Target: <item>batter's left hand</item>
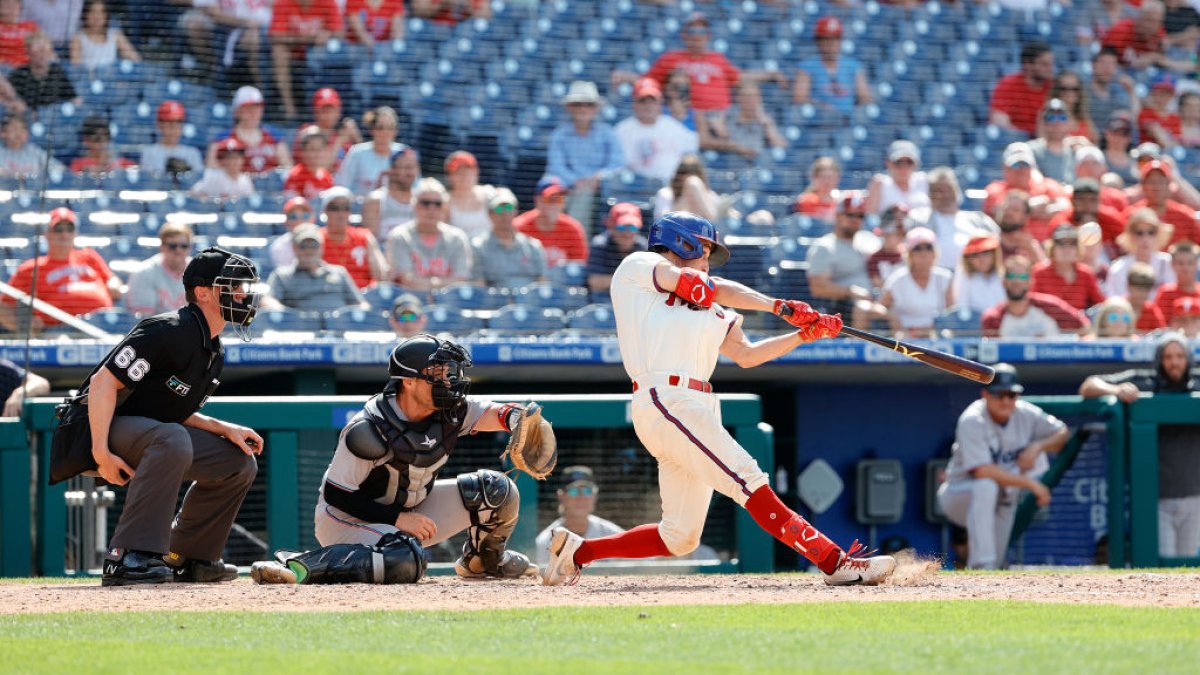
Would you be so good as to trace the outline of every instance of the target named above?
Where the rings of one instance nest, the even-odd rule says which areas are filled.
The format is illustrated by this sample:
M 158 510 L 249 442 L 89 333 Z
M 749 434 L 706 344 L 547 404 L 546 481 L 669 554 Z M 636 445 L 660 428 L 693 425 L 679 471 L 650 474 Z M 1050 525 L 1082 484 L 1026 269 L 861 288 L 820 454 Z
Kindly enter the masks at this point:
M 257 455 L 261 454 L 264 444 L 263 440 L 260 435 L 250 428 L 232 423 L 226 423 L 226 427 L 223 433 L 224 437 L 239 447 L 246 455 Z
M 807 326 L 815 322 L 820 318 L 820 314 L 807 303 L 802 301 L 776 299 L 774 305 L 773 312 L 795 327 L 802 327 Z

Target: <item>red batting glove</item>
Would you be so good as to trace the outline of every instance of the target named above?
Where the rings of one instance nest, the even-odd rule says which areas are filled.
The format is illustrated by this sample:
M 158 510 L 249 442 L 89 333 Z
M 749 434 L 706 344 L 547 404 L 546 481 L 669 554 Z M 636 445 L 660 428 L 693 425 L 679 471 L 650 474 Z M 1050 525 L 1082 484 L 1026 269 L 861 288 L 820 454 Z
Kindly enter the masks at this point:
M 801 339 L 802 343 L 809 343 L 821 339 L 836 337 L 841 331 L 843 324 L 840 314 L 833 315 L 819 314 L 819 318 L 814 322 L 797 330 L 797 334 Z
M 811 324 L 818 320 L 821 315 L 805 302 L 793 300 L 782 300 L 776 299 L 774 305 L 773 313 L 782 318 L 791 325 L 802 328 Z

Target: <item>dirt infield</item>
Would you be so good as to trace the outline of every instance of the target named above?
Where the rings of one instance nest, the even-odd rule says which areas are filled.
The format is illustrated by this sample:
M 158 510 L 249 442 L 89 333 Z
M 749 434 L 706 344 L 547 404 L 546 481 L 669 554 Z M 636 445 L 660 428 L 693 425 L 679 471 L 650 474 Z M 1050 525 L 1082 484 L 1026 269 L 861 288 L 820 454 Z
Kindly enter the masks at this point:
M 1170 607 L 1200 607 L 1200 573 L 1097 572 L 1017 572 L 981 574 L 934 572 L 924 562 L 901 565 L 891 583 L 877 588 L 827 588 L 818 575 L 707 575 L 642 577 L 585 575 L 576 586 L 549 588 L 533 582 L 466 582 L 453 577 L 430 577 L 415 585 L 395 586 L 258 586 L 245 579 L 222 585 L 169 585 L 153 587 L 101 588 L 98 582 L 60 584 L 14 583 L 0 584 L 0 614 L 91 611 L 284 611 L 465 610 L 546 607 L 693 605 L 741 603 L 765 604 L 852 601 L 1004 600 Z

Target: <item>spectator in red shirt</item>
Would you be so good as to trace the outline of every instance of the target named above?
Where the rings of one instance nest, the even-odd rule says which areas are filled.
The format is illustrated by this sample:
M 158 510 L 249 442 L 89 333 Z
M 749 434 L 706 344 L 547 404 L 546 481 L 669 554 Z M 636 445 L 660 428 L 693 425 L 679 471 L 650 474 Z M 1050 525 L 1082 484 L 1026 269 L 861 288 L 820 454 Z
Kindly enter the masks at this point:
M 1040 242 L 1032 237 L 1027 226 L 1030 214 L 1029 195 L 1022 190 L 1013 189 L 1005 193 L 992 213 L 1000 231 L 1000 248 L 1003 260 L 1006 264 L 1008 259 L 1015 256 L 1023 256 L 1034 264 L 1039 263 L 1047 259 Z
M 209 146 L 206 161 L 209 166 L 215 166 L 217 144 L 224 139 L 234 137 L 245 149 L 247 163 L 246 170 L 251 173 L 260 173 L 272 171 L 281 168 L 285 170 L 292 166 L 292 158 L 287 143 L 283 141 L 282 133 L 262 123 L 264 112 L 264 99 L 260 90 L 251 86 L 242 86 L 236 91 L 232 101 L 234 126 Z
M 354 144 L 361 143 L 363 139 L 361 132 L 352 116 L 342 116 L 343 106 L 338 90 L 328 87 L 322 87 L 314 93 L 312 104 L 314 121 L 313 125 L 320 129 L 325 138 L 327 159 L 323 164 L 331 171 L 336 171 L 346 154 Z M 299 139 L 297 135 L 297 147 Z
M 1182 133 L 1180 116 L 1169 108 L 1175 95 L 1175 80 L 1170 74 L 1165 72 L 1159 74 L 1151 83 L 1148 95 L 1144 100 L 1138 119 L 1139 128 L 1142 139 L 1156 142 L 1161 148 L 1170 148 L 1178 144 Z
M 122 281 L 113 274 L 99 254 L 91 248 L 79 249 L 75 248 L 76 216 L 69 208 L 61 207 L 51 211 L 47 231 L 47 255 L 23 261 L 8 283 L 19 290 L 30 294 L 33 284 L 35 263 L 37 268 L 37 297 L 67 313 L 78 316 L 100 309 L 113 306 L 113 301 L 121 296 Z M 26 309 L 17 309 L 15 300 L 4 295 L 0 300 L 0 325 L 11 331 L 23 329 L 23 318 L 28 316 Z M 35 310 L 32 320 L 32 330 L 38 333 L 43 327 L 60 324 L 58 320 Z
M 1008 130 L 1022 131 L 1032 136 L 1036 133 L 1039 112 L 1053 84 L 1054 70 L 1054 57 L 1049 45 L 1039 41 L 1023 44 L 1020 54 L 1021 71 L 1001 77 L 992 92 L 989 117 L 990 123 Z
M 1160 0 L 1143 0 L 1138 15 L 1115 23 L 1102 37 L 1102 45 L 1116 50 L 1122 64 L 1133 69 L 1140 70 L 1152 65 L 1160 65 L 1164 59 L 1163 48 L 1163 40 L 1166 34 L 1163 24 L 1165 9 Z
M 315 126 L 304 127 L 298 134 L 299 160 L 288 173 L 284 185 L 284 191 L 287 196 L 302 196 L 310 200 L 315 198 L 323 191 L 333 187 L 333 177 L 325 163 L 328 159 L 326 139 L 321 130 Z
M 551 267 L 566 261 L 587 262 L 588 248 L 582 225 L 575 219 L 564 213 L 567 188 L 557 177 L 546 176 L 537 183 L 535 191 L 535 208 L 515 218 L 513 224 L 516 230 L 541 242 L 547 254 L 547 266 Z
M 1171 264 L 1177 280 L 1173 283 L 1167 283 L 1160 286 L 1154 302 L 1162 312 L 1168 325 L 1173 321 L 1175 309 L 1175 304 L 1180 297 L 1192 297 L 1200 302 L 1200 285 L 1197 281 L 1197 244 L 1185 240 L 1170 246 Z
M 1200 240 L 1200 228 L 1198 228 L 1194 210 L 1170 198 L 1170 190 L 1173 174 L 1170 166 L 1163 160 L 1153 160 L 1141 165 L 1141 183 L 1143 198 L 1131 205 L 1124 215 L 1126 219 L 1139 208 L 1148 207 L 1154 210 L 1160 220 L 1173 228 L 1171 244 L 1183 240 L 1196 241 Z
M 272 42 L 272 53 L 276 82 L 283 103 L 285 116 L 289 120 L 294 120 L 297 116 L 292 84 L 291 61 L 305 59 L 308 46 L 322 45 L 334 37 L 341 37 L 344 32 L 343 19 L 336 0 L 278 0 L 274 6 L 269 35 Z
M 1075 227 L 1069 224 L 1061 225 L 1054 231 L 1049 250 L 1050 260 L 1035 265 L 1032 270 L 1031 291 L 1058 297 L 1071 306 L 1081 311 L 1103 301 L 1105 297 L 1099 286 L 1095 273 L 1086 265 L 1079 261 L 1080 256 L 1078 235 Z
M 794 212 L 806 215 L 831 224 L 835 219 L 837 200 L 835 195 L 840 179 L 840 167 L 836 159 L 825 155 L 814 160 L 809 169 L 810 184 L 797 198 L 792 208 Z
M 1058 182 L 1044 176 L 1038 171 L 1035 156 L 1027 144 L 1019 142 L 1010 144 L 1003 153 L 1004 178 L 987 185 L 983 211 L 992 212 L 1005 193 L 1012 189 L 1018 189 L 1027 193 L 1030 216 L 1027 225 L 1029 232 L 1035 239 L 1042 241 L 1051 233 L 1050 220 L 1059 212 L 1069 207 L 1065 189 Z
M 1191 340 L 1200 337 L 1200 298 L 1185 296 L 1176 299 L 1173 304 L 1172 311 L 1173 317 L 1170 322 L 1171 328 L 1181 331 L 1187 339 Z
M 1103 240 L 1109 250 L 1110 259 L 1117 252 L 1116 239 L 1125 230 L 1125 220 L 1120 212 L 1102 204 L 1101 185 L 1095 178 L 1077 178 L 1072 187 L 1071 205 L 1054 216 L 1051 221 L 1051 231 L 1065 223 L 1078 227 L 1086 223 L 1095 222 L 1100 226 Z
M 1117 187 L 1107 185 L 1103 182 L 1103 178 L 1107 171 L 1106 159 L 1103 151 L 1095 146 L 1088 145 L 1077 148 L 1075 152 L 1075 173 L 1076 179 L 1092 179 L 1100 185 L 1100 205 L 1112 210 L 1118 215 L 1128 207 L 1129 201 L 1124 191 Z
M 325 226 L 320 230 L 323 250 L 323 259 L 327 264 L 344 266 L 360 289 L 387 279 L 388 271 L 386 260 L 376 239 L 365 227 L 350 226 L 350 217 L 355 196 L 346 187 L 336 186 L 320 194 L 325 216 Z
M 690 80 L 690 96 L 693 109 L 702 114 L 726 110 L 732 103 L 732 88 L 743 78 L 759 81 L 772 80 L 786 83 L 786 78 L 779 72 L 753 71 L 741 72 L 720 53 L 709 50 L 710 22 L 702 12 L 693 12 L 684 21 L 681 28 L 681 36 L 685 49 L 663 53 L 643 76 L 656 80 L 664 88 L 670 74 L 678 68 L 688 73 Z M 638 74 L 626 71 L 614 71 L 612 78 L 613 89 L 622 82 L 633 84 L 639 78 Z
M 1167 325 L 1164 315 L 1157 305 L 1150 299 L 1158 282 L 1153 268 L 1150 264 L 1137 262 L 1130 266 L 1127 276 L 1127 290 L 1126 297 L 1129 301 L 1134 311 L 1136 333 L 1146 333 L 1163 328 Z
M 35 21 L 21 21 L 22 5 L 21 0 L 0 0 L 0 64 L 5 64 L 11 66 L 20 66 L 28 63 L 28 53 L 26 49 L 26 39 L 40 28 Z
M 371 49 L 379 42 L 405 38 L 405 9 L 403 0 L 348 0 L 345 6 L 346 10 L 347 37 L 351 40 L 364 45 Z
M 71 162 L 70 169 L 74 174 L 86 174 L 90 176 L 102 176 L 114 171 L 135 166 L 133 161 L 115 155 L 111 142 L 111 134 L 108 121 L 102 117 L 92 116 L 85 119 L 80 128 L 80 137 L 85 153 Z
M 418 17 L 430 19 L 436 23 L 449 24 L 455 24 L 463 20 L 471 18 L 492 18 L 490 0 L 412 0 L 412 13 Z
M 1009 338 L 1054 337 L 1064 332 L 1083 335 L 1091 324 L 1082 311 L 1075 309 L 1058 297 L 1032 291 L 1030 283 L 1030 263 L 1024 256 L 1016 255 L 1005 261 L 1004 287 L 1006 296 L 1005 300 L 984 312 L 981 321 L 983 336 Z

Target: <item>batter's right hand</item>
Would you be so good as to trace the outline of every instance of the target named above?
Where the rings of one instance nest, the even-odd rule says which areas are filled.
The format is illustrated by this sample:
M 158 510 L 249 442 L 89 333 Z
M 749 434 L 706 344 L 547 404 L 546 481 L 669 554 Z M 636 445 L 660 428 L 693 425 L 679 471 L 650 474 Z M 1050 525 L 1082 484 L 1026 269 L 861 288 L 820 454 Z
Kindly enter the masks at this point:
M 415 512 L 403 512 L 398 515 L 394 524 L 396 528 L 413 536 L 424 542 L 430 541 L 436 535 L 437 527 L 433 520 L 426 516 Z
M 1033 480 L 1030 486 L 1030 490 L 1035 497 L 1039 507 L 1045 507 L 1050 503 L 1051 499 L 1050 489 L 1038 480 Z
M 124 485 L 135 475 L 135 471 L 121 458 L 107 449 L 92 453 L 98 465 L 98 472 L 103 479 L 110 484 L 117 485 Z

